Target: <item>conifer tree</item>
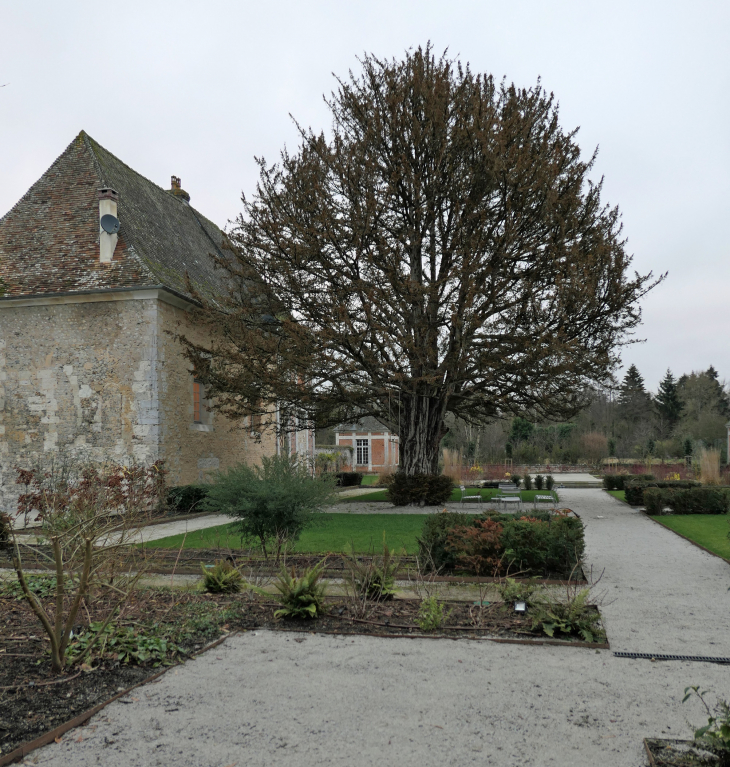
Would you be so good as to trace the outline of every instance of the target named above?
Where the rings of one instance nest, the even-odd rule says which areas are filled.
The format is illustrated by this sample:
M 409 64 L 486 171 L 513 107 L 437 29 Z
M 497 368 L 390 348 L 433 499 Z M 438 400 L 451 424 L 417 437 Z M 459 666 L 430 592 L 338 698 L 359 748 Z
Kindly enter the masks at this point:
M 631 422 L 644 419 L 651 415 L 651 397 L 646 391 L 644 381 L 636 365 L 632 364 L 628 369 L 619 388 L 618 406 L 622 417 Z
M 660 383 L 657 395 L 654 400 L 656 409 L 661 418 L 667 426 L 670 432 L 674 429 L 680 418 L 684 406 L 679 397 L 678 386 L 670 369 L 667 369 L 665 376 Z
M 231 286 L 229 295 L 210 300 L 200 295 L 201 316 L 219 331 L 218 340 L 211 348 L 181 338 L 218 407 L 229 416 L 247 416 L 253 407 L 277 408 L 284 426 L 296 418 L 323 427 L 368 413 L 400 435 L 401 468 L 406 474 L 435 473 L 449 413 L 475 425 L 511 415 L 565 420 L 583 408 L 591 383 L 605 381 L 617 362 L 617 347 L 640 321 L 639 299 L 656 283 L 650 275 L 631 274 L 618 211 L 601 201 L 602 184 L 589 180 L 596 154 L 582 159 L 575 131 L 561 129 L 556 100 L 538 84 L 527 90 L 496 81 L 444 56 L 437 58 L 430 47 L 407 52 L 403 60 L 382 60 L 368 54 L 361 62 L 362 72 L 341 80 L 327 104 L 332 118 L 331 137 L 300 127 L 300 147 L 293 153 L 283 152 L 278 166 L 259 160 L 260 177 L 255 196 L 243 200 L 243 211 L 230 234 L 230 254 L 217 260 Z

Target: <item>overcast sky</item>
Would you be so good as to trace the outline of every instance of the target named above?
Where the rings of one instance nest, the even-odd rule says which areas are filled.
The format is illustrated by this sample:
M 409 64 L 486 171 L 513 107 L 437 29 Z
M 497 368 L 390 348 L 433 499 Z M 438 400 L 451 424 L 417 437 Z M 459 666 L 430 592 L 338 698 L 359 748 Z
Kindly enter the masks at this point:
M 26 2 L 0 0 L 0 86 L 0 154 L 0 215 L 4 215 L 82 129 L 144 176 L 168 189 L 171 174 L 180 176 L 194 206 L 222 226 L 240 211 L 240 192 L 252 193 L 257 176 L 254 155 L 275 161 L 282 146 L 297 144 L 290 113 L 305 125 L 326 130 L 330 121 L 321 96 L 334 88 L 333 72 L 345 76 L 365 50 L 382 57 L 400 57 L 405 49 L 428 42 L 480 70 L 523 86 L 534 85 L 538 77 L 560 102 L 563 128 L 581 127 L 577 140 L 587 155 L 599 146 L 596 176 L 605 175 L 605 200 L 620 207 L 635 269 L 670 275 L 644 302 L 644 323 L 638 335 L 647 342 L 624 350 L 624 364 L 636 363 L 652 390 L 669 366 L 677 374 L 716 366 L 722 378 L 730 378 L 730 180 L 730 1 L 682 2 L 637 0 L 605 2 L 534 0 L 459 2 L 402 1 L 226 2 L 222 1 Z

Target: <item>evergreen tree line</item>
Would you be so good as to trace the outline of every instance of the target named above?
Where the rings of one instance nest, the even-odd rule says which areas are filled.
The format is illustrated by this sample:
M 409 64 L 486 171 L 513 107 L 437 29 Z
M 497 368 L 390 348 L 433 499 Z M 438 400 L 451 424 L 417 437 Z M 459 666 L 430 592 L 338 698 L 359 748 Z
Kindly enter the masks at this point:
M 636 365 L 631 365 L 620 382 L 591 392 L 588 406 L 569 423 L 553 423 L 537 422 L 525 417 L 495 422 L 485 427 L 476 427 L 454 419 L 442 445 L 460 451 L 467 463 L 495 463 L 511 457 L 516 463 L 557 463 L 596 462 L 608 457 L 642 460 L 652 457 L 668 460 L 698 454 L 702 448 L 718 448 L 726 462 L 726 425 L 730 416 L 730 396 L 713 365 L 705 371 L 687 373 L 677 378 L 668 369 L 655 394 L 649 391 Z

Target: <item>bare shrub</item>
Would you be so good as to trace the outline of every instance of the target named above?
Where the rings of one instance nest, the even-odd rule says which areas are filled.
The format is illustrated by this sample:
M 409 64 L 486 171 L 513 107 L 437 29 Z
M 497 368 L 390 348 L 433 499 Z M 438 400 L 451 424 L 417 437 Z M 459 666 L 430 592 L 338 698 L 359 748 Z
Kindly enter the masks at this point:
M 55 671 L 61 671 L 66 663 L 66 652 L 74 623 L 83 601 L 92 599 L 97 592 L 111 598 L 112 605 L 102 623 L 101 634 L 127 600 L 144 568 L 145 551 L 140 547 L 131 547 L 139 531 L 158 512 L 165 497 L 165 471 L 161 461 L 149 466 L 108 464 L 97 466 L 88 464 L 80 465 L 62 457 L 45 467 L 39 466 L 29 470 L 19 470 L 19 481 L 27 490 L 19 498 L 17 515 L 35 513 L 40 522 L 38 542 L 50 544 L 50 555 L 39 545 L 26 543 L 12 530 L 13 564 L 22 592 L 50 639 L 52 666 Z M 36 556 L 51 563 L 55 572 L 55 594 L 53 610 L 45 607 L 29 587 L 20 549 L 33 551 Z

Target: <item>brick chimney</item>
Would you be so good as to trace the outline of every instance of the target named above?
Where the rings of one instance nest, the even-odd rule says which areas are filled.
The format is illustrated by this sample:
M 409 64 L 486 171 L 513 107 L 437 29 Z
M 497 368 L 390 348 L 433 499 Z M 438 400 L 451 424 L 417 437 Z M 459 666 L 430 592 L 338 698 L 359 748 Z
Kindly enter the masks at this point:
M 171 178 L 171 189 L 169 190 L 172 195 L 179 198 L 188 205 L 190 200 L 190 195 L 186 191 L 182 189 L 181 184 L 181 179 L 178 177 L 173 175 Z
M 110 188 L 106 187 L 98 190 L 99 210 L 99 221 L 103 216 L 108 214 L 118 218 L 118 193 Z M 100 225 L 99 230 L 100 252 L 100 263 L 111 263 L 118 238 L 118 234 L 110 234 L 104 231 Z

